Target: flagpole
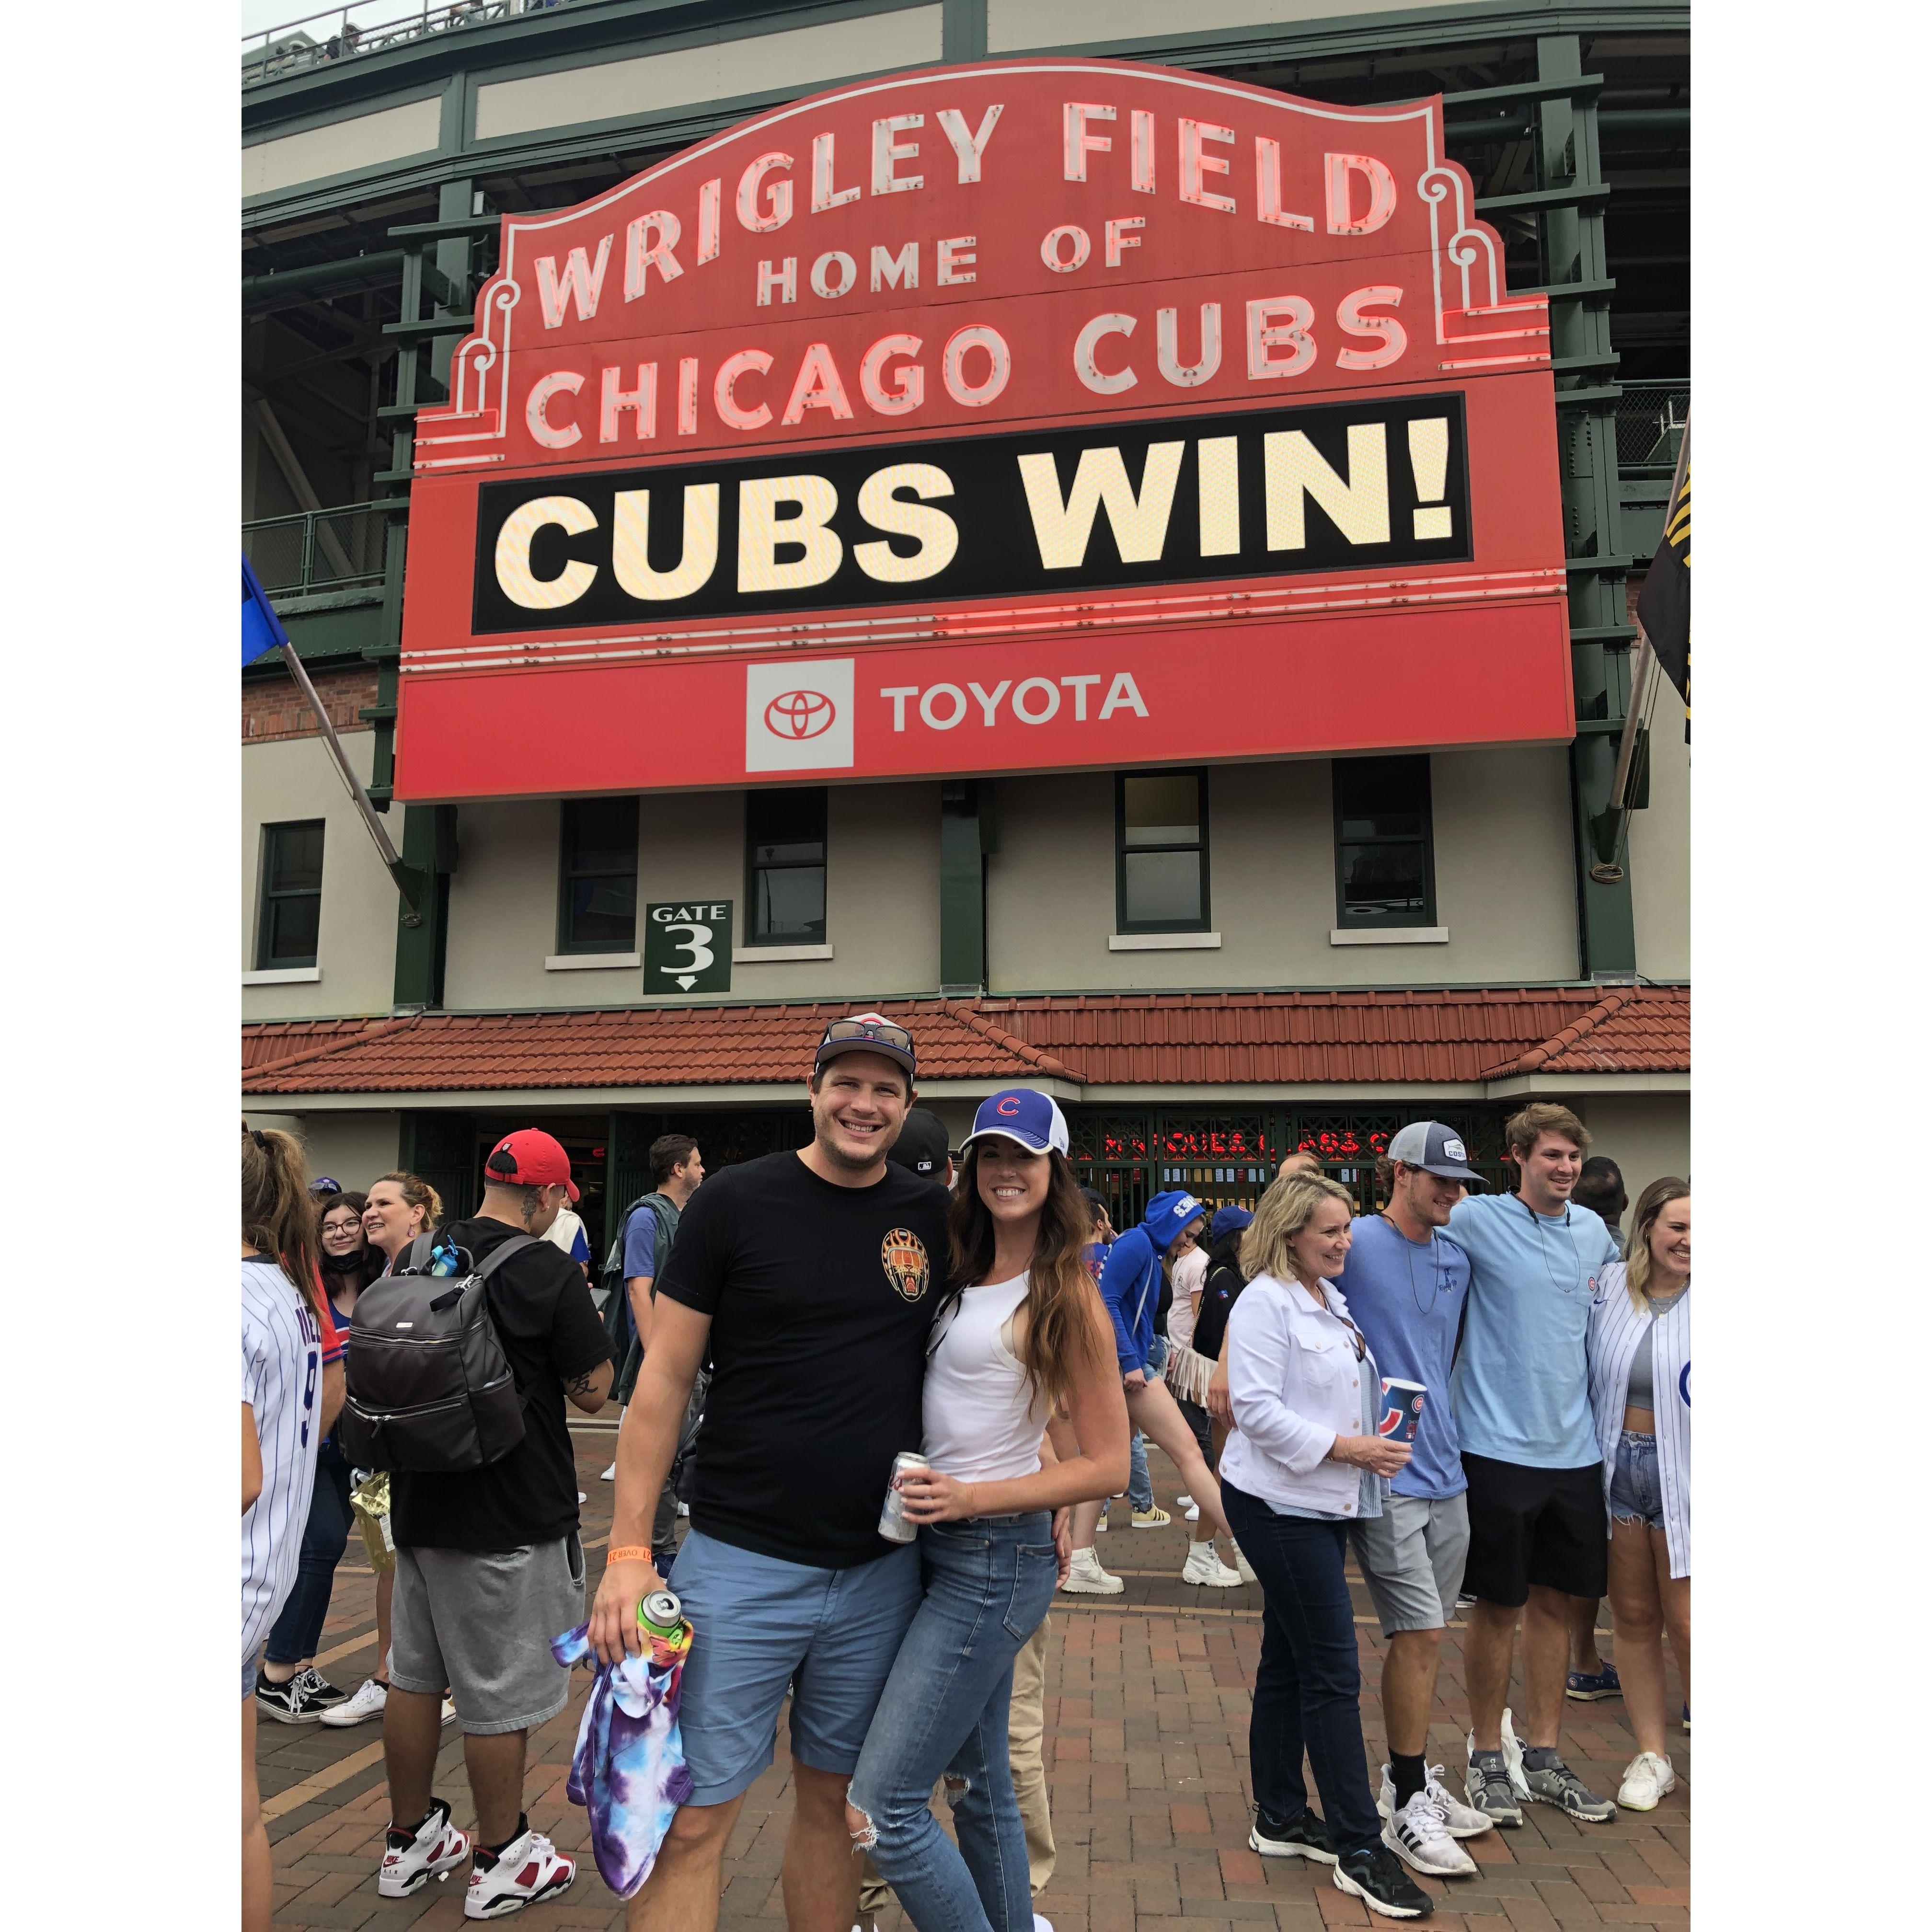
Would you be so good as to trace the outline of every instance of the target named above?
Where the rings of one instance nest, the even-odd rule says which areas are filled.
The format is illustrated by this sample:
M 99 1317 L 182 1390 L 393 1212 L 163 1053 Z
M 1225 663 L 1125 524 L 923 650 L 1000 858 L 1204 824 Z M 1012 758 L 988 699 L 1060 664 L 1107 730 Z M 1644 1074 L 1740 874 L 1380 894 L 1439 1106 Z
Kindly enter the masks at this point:
M 1630 688 L 1609 801 L 1610 812 L 1623 811 L 1642 712 L 1642 696 L 1654 653 L 1640 619 L 1638 646 L 1630 672 Z M 1688 403 L 1686 418 L 1666 507 L 1666 526 L 1675 514 L 1684 476 L 1690 441 L 1690 411 Z
M 408 910 L 402 916 L 403 924 L 412 928 L 420 925 L 422 909 L 412 886 L 421 878 L 417 869 L 406 866 L 395 850 L 365 790 L 351 766 L 322 700 L 292 643 L 285 642 L 279 647 L 282 659 L 312 709 L 326 746 Z

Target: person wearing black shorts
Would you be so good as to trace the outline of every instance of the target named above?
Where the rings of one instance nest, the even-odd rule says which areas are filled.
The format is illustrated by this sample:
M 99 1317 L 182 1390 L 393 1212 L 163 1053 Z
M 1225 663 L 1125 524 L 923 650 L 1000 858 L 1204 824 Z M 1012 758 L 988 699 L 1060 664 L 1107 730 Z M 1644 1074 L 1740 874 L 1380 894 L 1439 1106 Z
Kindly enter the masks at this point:
M 1470 1804 L 1503 1826 L 1521 1824 L 1521 1800 L 1552 1803 L 1576 1820 L 1600 1823 L 1615 1816 L 1616 1805 L 1588 1790 L 1557 1750 L 1574 1602 L 1598 1599 L 1606 1588 L 1607 1534 L 1600 1456 L 1589 1404 L 1586 1340 L 1598 1276 L 1617 1252 L 1601 1217 L 1570 1200 L 1590 1136 L 1570 1109 L 1538 1102 L 1510 1120 L 1505 1137 L 1521 1176 L 1516 1193 L 1468 1197 L 1453 1209 L 1448 1230 L 1472 1262 L 1464 1335 L 1451 1378 L 1451 1394 L 1466 1476 L 1470 1539 L 1463 1591 L 1475 1598 L 1463 1650 L 1472 1718 L 1466 1788 Z M 1523 1623 L 1525 1726 L 1520 1741 L 1505 1706 L 1519 1614 Z

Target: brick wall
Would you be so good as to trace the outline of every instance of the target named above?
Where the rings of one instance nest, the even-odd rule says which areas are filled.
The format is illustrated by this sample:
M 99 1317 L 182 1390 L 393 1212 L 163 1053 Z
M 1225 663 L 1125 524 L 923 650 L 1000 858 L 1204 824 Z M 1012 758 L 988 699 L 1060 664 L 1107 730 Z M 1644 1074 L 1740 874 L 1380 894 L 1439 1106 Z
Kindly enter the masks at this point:
M 318 727 L 305 698 L 286 671 L 280 669 L 274 677 L 243 682 L 242 692 L 242 737 L 244 745 L 318 735 Z M 373 666 L 323 670 L 310 672 L 316 690 L 338 734 L 372 729 L 357 717 L 358 710 L 376 701 L 376 671 Z

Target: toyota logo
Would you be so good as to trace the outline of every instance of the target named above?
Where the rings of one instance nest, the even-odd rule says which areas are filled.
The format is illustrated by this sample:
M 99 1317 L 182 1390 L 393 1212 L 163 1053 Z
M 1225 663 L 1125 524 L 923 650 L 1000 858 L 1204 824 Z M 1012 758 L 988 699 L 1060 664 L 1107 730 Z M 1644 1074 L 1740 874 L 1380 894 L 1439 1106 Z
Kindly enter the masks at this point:
M 764 715 L 766 728 L 772 735 L 797 741 L 814 738 L 830 730 L 836 721 L 836 708 L 831 699 L 822 692 L 800 689 L 782 693 L 767 704 Z

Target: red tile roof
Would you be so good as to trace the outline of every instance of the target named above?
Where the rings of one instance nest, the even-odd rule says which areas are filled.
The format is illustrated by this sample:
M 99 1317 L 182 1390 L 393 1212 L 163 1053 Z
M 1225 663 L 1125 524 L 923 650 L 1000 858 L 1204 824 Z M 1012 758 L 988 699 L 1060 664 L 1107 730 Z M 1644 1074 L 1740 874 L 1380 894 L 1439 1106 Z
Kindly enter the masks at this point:
M 1485 1077 L 1493 1078 L 1517 1075 L 1594 1072 L 1688 1072 L 1690 1066 L 1690 997 L 1688 987 L 1643 988 L 1631 986 L 1612 991 L 1552 1036 L 1510 1060 L 1488 1069 Z
M 1466 1083 L 1532 1073 L 1688 1072 L 1689 988 L 1633 986 L 1606 992 L 1600 988 L 1076 996 L 885 1001 L 877 1008 L 914 1031 L 925 1078 L 975 1082 L 1054 1078 L 1089 1085 L 1232 1085 Z M 388 1020 L 264 1024 L 243 1030 L 247 1095 L 762 1084 L 797 1080 L 827 1019 L 855 1010 L 843 1003 L 469 1016 L 422 1015 Z
M 242 1064 L 244 1074 L 272 1063 L 284 1060 L 386 1027 L 386 1020 L 352 1018 L 334 1020 L 247 1023 L 242 1028 Z
M 488 1016 L 416 1015 L 304 1047 L 244 1076 L 247 1094 L 748 1084 L 797 1082 L 802 1078 L 827 1021 L 860 1009 L 845 1004 L 627 1010 Z M 906 1025 L 917 1040 L 922 1075 L 938 1079 L 1078 1078 L 1057 1059 L 1027 1045 L 964 1004 L 944 1000 L 882 1001 L 874 1010 Z

